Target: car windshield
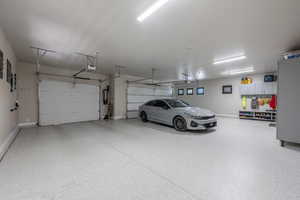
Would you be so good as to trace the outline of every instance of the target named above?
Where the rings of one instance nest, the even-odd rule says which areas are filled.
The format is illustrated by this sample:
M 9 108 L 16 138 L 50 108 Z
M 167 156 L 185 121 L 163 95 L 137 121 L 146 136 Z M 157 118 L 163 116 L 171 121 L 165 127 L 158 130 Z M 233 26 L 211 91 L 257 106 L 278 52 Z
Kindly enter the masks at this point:
M 171 107 L 176 108 L 190 107 L 191 106 L 187 103 L 181 100 L 171 99 L 167 99 L 165 100 Z

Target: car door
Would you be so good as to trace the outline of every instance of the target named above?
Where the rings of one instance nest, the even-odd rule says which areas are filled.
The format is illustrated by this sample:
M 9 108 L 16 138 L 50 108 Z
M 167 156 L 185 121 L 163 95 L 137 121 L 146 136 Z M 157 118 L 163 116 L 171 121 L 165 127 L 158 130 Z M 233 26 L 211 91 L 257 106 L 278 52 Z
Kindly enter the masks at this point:
M 156 101 L 155 100 L 151 101 L 146 104 L 145 103 L 144 110 L 146 113 L 149 121 L 150 120 L 155 120 L 154 116 L 153 116 L 155 112 L 156 108 L 155 105 L 154 107 Z
M 165 102 L 161 100 L 157 100 L 154 105 L 155 108 L 152 110 L 154 111 L 153 116 L 155 119 L 155 121 L 162 122 L 160 123 L 170 124 L 170 121 L 172 121 L 171 116 L 172 118 L 172 110 L 169 105 L 165 103 Z

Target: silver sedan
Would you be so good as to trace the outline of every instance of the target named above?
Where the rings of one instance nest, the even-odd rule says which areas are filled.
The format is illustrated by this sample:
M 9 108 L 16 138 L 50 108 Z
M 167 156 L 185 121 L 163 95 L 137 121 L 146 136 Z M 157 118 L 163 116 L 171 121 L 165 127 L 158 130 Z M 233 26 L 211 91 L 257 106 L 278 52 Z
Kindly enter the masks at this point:
M 203 109 L 196 107 L 192 107 L 187 103 L 181 100 L 175 99 L 158 99 L 147 102 L 139 107 L 139 115 L 143 122 L 152 121 L 172 126 L 178 131 L 195 130 L 204 130 L 212 128 L 217 126 L 217 121 L 214 113 L 208 110 Z

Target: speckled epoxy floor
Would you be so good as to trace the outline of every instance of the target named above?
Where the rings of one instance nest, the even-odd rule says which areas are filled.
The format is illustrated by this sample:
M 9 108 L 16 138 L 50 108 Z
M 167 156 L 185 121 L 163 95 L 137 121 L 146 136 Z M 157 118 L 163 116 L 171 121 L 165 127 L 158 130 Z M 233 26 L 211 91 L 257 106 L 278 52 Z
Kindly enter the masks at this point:
M 151 123 L 144 124 L 137 120 L 103 122 L 105 121 L 81 123 L 37 128 L 23 129 L 0 165 L 0 199 L 11 200 L 88 200 L 92 199 L 119 200 L 192 200 L 196 199 L 213 200 L 300 200 L 300 146 L 290 145 L 282 149 L 276 139 L 276 130 L 264 122 L 248 121 L 233 119 L 221 118 L 217 129 L 208 133 L 196 132 L 179 133 L 171 128 Z

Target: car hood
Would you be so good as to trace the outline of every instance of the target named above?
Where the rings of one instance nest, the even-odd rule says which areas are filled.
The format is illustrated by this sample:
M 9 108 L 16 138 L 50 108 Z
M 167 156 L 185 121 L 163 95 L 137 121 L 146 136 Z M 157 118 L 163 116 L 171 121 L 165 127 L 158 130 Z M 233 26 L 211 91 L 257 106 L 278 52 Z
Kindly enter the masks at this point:
M 215 115 L 214 113 L 208 110 L 197 107 L 186 107 L 184 108 L 175 108 L 176 111 L 186 114 L 193 115 L 191 116 L 207 117 Z

